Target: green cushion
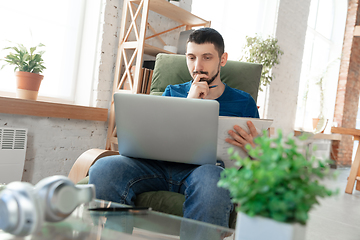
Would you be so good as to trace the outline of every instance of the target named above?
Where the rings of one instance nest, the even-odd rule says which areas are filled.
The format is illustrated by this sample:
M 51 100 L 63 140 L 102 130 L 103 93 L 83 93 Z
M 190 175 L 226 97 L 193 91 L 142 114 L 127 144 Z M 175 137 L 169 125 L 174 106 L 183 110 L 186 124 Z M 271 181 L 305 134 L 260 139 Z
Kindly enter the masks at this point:
M 164 191 L 153 191 L 149 192 L 146 192 L 138 195 L 135 201 L 135 205 L 138 206 L 151 207 L 153 210 L 179 216 L 183 216 L 182 207 L 183 209 L 183 204 L 185 200 L 185 196 L 182 194 L 172 192 Z M 88 184 L 89 178 L 88 176 L 78 182 L 77 184 Z
M 161 95 L 167 86 L 177 84 L 184 83 L 190 81 L 191 77 L 187 68 L 185 55 L 163 54 L 158 54 L 156 58 L 152 81 L 150 94 L 155 95 Z M 262 65 L 258 64 L 235 61 L 228 60 L 227 64 L 221 68 L 221 77 L 222 81 L 231 87 L 244 91 L 250 94 L 256 102 L 257 98 L 260 78 L 261 75 Z
M 170 214 L 182 217 L 183 215 L 183 204 L 185 200 L 185 195 L 178 193 L 166 191 L 149 191 L 151 192 L 146 192 L 138 195 L 135 201 L 135 205 L 138 206 L 149 207 L 156 211 Z M 230 215 L 229 222 L 229 227 L 235 229 L 236 223 L 236 211 L 232 211 Z M 87 177 L 78 182 L 78 184 L 88 184 L 89 177 Z
M 182 194 L 172 192 L 162 191 L 153 191 L 151 192 L 146 192 L 137 196 L 135 203 L 136 206 L 140 206 L 151 207 L 153 210 L 179 216 L 183 216 L 182 207 L 186 197 Z M 76 184 L 88 184 L 89 180 L 89 177 L 85 177 L 85 178 L 81 180 Z M 0 193 L 7 185 L 0 185 Z
M 89 176 L 86 177 L 78 182 L 77 184 L 88 184 L 89 180 Z
M 179 216 L 183 216 L 183 204 L 185 200 L 185 195 L 179 193 L 164 191 L 153 191 L 149 192 L 146 192 L 138 195 L 135 201 L 135 205 L 138 206 L 151 207 L 153 210 L 162 212 Z

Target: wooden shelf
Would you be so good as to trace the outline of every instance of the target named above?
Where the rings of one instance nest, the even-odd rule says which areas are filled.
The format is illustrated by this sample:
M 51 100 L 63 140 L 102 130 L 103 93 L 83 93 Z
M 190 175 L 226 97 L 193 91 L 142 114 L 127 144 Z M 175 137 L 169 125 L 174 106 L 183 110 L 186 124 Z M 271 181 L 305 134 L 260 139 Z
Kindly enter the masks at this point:
M 360 136 L 360 129 L 350 128 L 336 127 L 332 127 L 331 130 L 332 133 L 344 134 L 347 135 Z
M 5 97 L 0 97 L 0 113 L 25 115 L 46 117 L 65 118 L 86 120 L 101 121 L 107 121 L 108 109 L 102 108 L 88 107 L 68 104 L 54 103 L 41 101 L 37 101 L 21 99 Z
M 119 45 L 116 63 L 113 86 L 113 92 L 125 92 L 121 90 L 126 82 L 133 91 L 124 91 L 127 93 L 143 93 L 142 86 L 144 76 L 142 67 L 143 63 L 143 55 L 146 54 L 151 56 L 155 56 L 159 53 L 175 54 L 174 53 L 151 45 L 144 42 L 147 40 L 177 29 L 184 28 L 188 31 L 194 27 L 210 27 L 210 21 L 207 21 L 187 11 L 170 3 L 166 0 L 124 0 L 123 5 L 123 10 L 120 30 Z M 149 11 L 152 11 L 172 20 L 176 21 L 179 25 L 175 27 L 159 32 L 150 25 L 148 21 Z M 107 138 L 106 149 L 111 150 L 116 133 L 114 106 L 114 101 L 111 102 Z M 153 35 L 146 37 L 146 32 L 148 28 L 153 32 Z M 129 40 L 129 37 L 132 32 L 136 39 Z M 125 50 L 133 50 L 133 55 L 128 54 Z M 165 46 L 167 44 L 160 38 L 160 39 Z M 140 25 L 139 27 L 133 27 Z
M 303 134 L 309 134 L 311 137 L 311 139 L 315 139 L 330 140 L 341 140 L 341 136 L 340 134 L 336 134 L 332 133 L 332 134 L 321 133 L 317 133 L 315 134 L 311 132 L 306 132 L 302 131 L 294 130 L 294 136 L 299 136 Z
M 159 52 L 160 53 L 175 54 L 172 52 L 168 51 L 161 48 L 155 47 L 148 44 L 144 44 L 144 53 L 152 56 L 156 56 Z
M 318 133 L 314 135 L 313 138 L 314 139 L 332 140 L 339 140 L 340 142 L 341 138 L 341 135 L 339 134 L 330 134 Z
M 210 21 L 207 21 L 173 4 L 165 0 L 151 0 L 149 3 L 149 10 L 151 10 L 159 14 L 176 21 L 183 24 L 190 26 L 202 26 L 206 25 L 210 26 Z M 138 0 L 134 0 L 136 1 L 131 1 L 138 4 L 141 2 Z
M 341 134 L 337 134 L 321 133 L 316 133 L 313 137 L 313 139 L 317 139 L 330 140 L 336 140 L 340 141 L 341 139 Z

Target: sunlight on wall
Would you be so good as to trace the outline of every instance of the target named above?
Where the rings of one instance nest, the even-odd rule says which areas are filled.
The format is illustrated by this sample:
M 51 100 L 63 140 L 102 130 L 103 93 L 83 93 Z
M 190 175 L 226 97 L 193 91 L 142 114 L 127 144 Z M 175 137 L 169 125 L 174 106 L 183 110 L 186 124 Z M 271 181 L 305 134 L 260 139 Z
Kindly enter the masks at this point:
M 329 121 L 325 132 L 329 132 L 332 125 L 335 103 L 340 62 L 347 10 L 347 0 L 312 0 L 311 4 L 303 58 L 302 63 L 302 67 L 296 117 L 295 128 L 309 131 L 313 131 L 312 118 L 319 118 L 323 117 Z M 323 98 L 321 94 L 320 82 L 321 81 L 323 92 Z

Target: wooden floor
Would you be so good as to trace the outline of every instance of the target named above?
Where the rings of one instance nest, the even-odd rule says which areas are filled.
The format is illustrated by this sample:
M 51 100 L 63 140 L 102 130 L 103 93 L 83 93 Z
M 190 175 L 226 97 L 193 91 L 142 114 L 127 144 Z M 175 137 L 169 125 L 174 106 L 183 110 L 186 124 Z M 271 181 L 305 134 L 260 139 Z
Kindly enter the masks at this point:
M 339 175 L 336 181 L 332 180 L 325 180 L 324 183 L 328 188 L 338 188 L 340 191 L 338 195 L 330 198 L 320 199 L 320 204 L 310 211 L 310 218 L 308 222 L 306 237 L 306 240 L 360 240 L 360 191 L 354 191 L 353 194 L 346 194 L 345 189 L 350 168 L 336 170 L 339 171 Z

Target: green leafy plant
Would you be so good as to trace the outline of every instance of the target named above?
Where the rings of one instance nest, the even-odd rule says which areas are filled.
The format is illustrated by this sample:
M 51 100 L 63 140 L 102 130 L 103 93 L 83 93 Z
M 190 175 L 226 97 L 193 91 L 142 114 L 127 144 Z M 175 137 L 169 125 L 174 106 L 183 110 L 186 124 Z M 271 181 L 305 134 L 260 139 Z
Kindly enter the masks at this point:
M 254 63 L 258 63 L 263 65 L 261 76 L 259 89 L 262 91 L 261 86 L 267 86 L 272 81 L 274 77 L 271 71 L 272 67 L 280 63 L 280 57 L 283 53 L 278 44 L 278 40 L 270 36 L 266 39 L 256 35 L 255 37 L 246 36 L 246 43 L 243 49 L 243 55 L 239 61 L 244 61 Z
M 318 204 L 317 197 L 322 197 L 331 196 L 338 191 L 333 191 L 320 184 L 319 180 L 327 176 L 332 176 L 329 165 L 319 160 L 312 156 L 309 160 L 298 150 L 298 146 L 294 138 L 288 136 L 287 140 L 283 139 L 281 130 L 279 130 L 277 138 L 269 138 L 266 133 L 254 139 L 257 146 L 252 149 L 250 145 L 246 146 L 250 157 L 242 158 L 232 149 L 228 149 L 232 159 L 236 160 L 236 166 L 241 166 L 240 170 L 235 167 L 223 170 L 218 186 L 228 189 L 232 197 L 232 201 L 238 204 L 237 211 L 240 211 L 250 216 L 260 216 L 273 219 L 282 222 L 305 224 L 308 218 L 308 213 L 314 204 Z
M 42 57 L 44 53 L 44 51 L 40 51 L 36 52 L 37 47 L 38 48 L 46 46 L 41 43 L 35 47 L 31 47 L 28 52 L 28 50 L 25 46 L 21 44 L 17 44 L 17 46 L 9 47 L 4 48 L 3 50 L 13 50 L 13 52 L 10 52 L 5 58 L 0 60 L 7 62 L 0 68 L 2 69 L 7 65 L 15 65 L 15 67 L 14 71 L 19 71 L 35 73 L 39 74 L 40 73 L 45 69 L 46 69 L 43 64 L 44 63 Z

